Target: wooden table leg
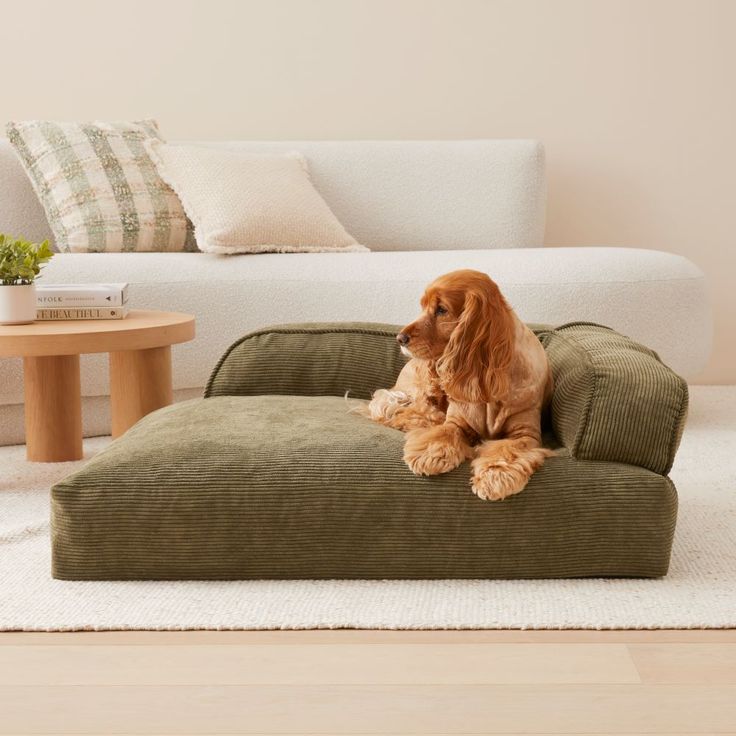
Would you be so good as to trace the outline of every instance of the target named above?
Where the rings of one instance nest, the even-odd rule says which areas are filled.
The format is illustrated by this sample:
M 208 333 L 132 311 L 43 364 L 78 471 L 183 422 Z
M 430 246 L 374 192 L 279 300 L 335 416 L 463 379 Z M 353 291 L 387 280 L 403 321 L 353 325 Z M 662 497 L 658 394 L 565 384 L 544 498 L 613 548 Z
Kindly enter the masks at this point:
M 39 462 L 58 462 L 76 460 L 83 458 L 81 402 L 80 364 L 78 355 L 61 356 L 24 357 L 25 424 L 27 453 L 27 460 Z
M 171 350 L 170 346 L 110 353 L 110 380 L 112 428 L 112 437 L 118 437 L 145 415 L 155 410 L 168 405 L 173 401 Z

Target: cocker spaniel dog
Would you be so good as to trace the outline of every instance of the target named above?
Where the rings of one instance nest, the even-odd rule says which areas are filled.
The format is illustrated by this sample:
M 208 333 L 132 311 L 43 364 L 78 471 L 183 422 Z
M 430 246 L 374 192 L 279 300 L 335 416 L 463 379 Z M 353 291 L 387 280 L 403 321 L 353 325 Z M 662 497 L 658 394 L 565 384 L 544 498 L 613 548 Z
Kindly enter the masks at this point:
M 498 286 L 486 274 L 472 270 L 460 270 L 441 276 L 428 286 L 421 299 L 422 315 L 396 335 L 403 353 L 411 358 L 402 370 L 393 389 L 376 391 L 366 410 L 369 417 L 378 422 L 407 432 L 403 459 L 416 475 L 435 475 L 450 471 L 472 457 L 472 491 L 483 500 L 500 500 L 523 490 L 531 476 L 552 453 L 541 446 L 541 411 L 551 396 L 552 378 L 545 351 L 536 336 L 520 321 L 500 292 Z

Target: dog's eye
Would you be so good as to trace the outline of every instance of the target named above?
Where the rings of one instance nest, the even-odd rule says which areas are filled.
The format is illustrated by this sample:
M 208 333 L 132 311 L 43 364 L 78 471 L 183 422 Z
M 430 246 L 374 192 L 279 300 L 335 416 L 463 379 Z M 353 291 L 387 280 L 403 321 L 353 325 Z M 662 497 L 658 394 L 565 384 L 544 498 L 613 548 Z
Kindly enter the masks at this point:
M 439 305 L 436 308 L 435 312 L 435 316 L 442 316 L 447 314 L 447 309 Z

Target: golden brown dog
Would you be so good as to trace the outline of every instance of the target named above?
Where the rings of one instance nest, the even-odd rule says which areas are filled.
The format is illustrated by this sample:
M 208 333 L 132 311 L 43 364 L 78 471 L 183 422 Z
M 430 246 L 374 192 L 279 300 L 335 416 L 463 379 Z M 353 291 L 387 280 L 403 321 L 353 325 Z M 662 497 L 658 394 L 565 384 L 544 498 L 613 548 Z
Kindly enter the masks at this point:
M 393 389 L 376 391 L 368 407 L 368 415 L 376 421 L 407 432 L 403 458 L 411 470 L 417 475 L 433 475 L 448 472 L 472 457 L 472 489 L 481 499 L 498 500 L 520 492 L 551 452 L 541 447 L 541 411 L 551 395 L 552 377 L 544 349 L 533 333 L 519 320 L 489 276 L 474 270 L 459 270 L 440 277 L 428 286 L 421 300 L 422 315 L 396 335 L 402 351 L 412 359 L 404 366 Z

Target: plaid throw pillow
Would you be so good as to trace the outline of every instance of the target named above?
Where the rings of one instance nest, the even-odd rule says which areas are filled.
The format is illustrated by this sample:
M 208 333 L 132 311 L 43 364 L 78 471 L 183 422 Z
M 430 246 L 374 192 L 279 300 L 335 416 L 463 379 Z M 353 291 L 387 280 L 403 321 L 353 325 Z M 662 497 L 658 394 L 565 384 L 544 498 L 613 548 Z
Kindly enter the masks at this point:
M 167 251 L 197 250 L 191 226 L 175 193 L 160 177 L 144 146 L 145 140 L 162 140 L 155 120 L 134 122 L 102 122 L 80 123 L 42 121 L 10 122 L 7 127 L 8 136 L 19 156 L 46 213 L 59 250 L 71 252 Z

